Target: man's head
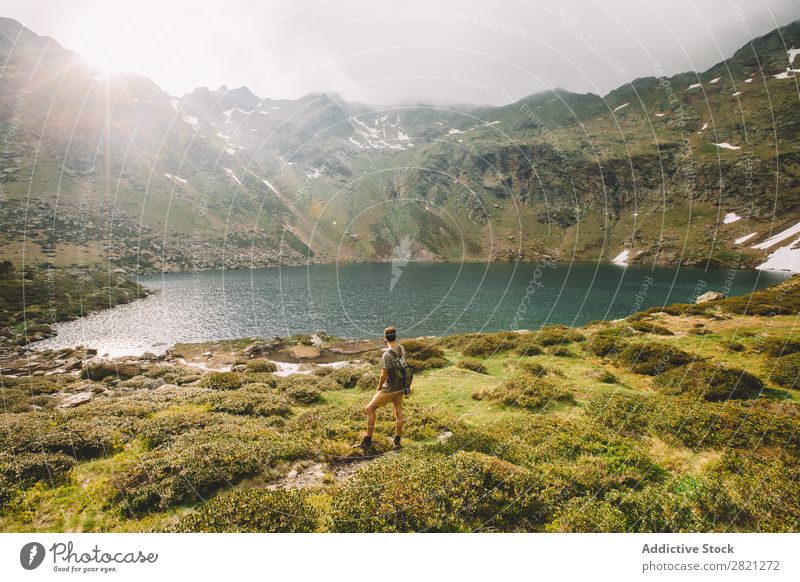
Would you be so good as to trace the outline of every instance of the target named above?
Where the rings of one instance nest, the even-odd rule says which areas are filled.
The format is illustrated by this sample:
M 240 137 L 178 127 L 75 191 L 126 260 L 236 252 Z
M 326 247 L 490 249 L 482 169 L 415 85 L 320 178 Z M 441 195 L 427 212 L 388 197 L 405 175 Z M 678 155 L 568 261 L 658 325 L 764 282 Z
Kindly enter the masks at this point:
M 385 338 L 387 342 L 392 342 L 396 341 L 396 337 L 397 331 L 394 326 L 390 326 L 385 328 L 384 333 Z

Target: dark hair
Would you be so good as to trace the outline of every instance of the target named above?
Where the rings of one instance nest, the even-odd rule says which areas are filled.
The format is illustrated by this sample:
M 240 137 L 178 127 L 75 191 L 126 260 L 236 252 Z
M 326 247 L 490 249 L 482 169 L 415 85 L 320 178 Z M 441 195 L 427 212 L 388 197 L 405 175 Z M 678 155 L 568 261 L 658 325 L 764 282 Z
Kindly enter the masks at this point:
M 388 341 L 395 341 L 396 339 L 396 335 L 397 331 L 395 327 L 394 326 L 390 326 L 385 328 L 384 332 L 385 338 Z

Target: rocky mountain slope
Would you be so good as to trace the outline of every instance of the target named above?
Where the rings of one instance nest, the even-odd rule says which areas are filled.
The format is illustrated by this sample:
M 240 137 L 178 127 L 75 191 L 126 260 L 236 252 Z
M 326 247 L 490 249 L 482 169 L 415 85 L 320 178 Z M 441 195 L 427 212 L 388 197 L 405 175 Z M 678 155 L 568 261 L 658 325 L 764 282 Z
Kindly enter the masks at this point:
M 779 268 L 800 268 L 794 230 L 779 240 L 769 238 L 800 221 L 800 158 L 799 21 L 756 39 L 708 71 L 662 77 L 656 62 L 652 77 L 638 79 L 602 97 L 554 89 L 499 107 L 370 106 L 345 102 L 333 94 L 312 94 L 297 100 L 262 99 L 245 88 L 200 88 L 180 98 L 169 96 L 147 78 L 132 74 L 102 75 L 72 52 L 10 20 L 0 18 L 0 127 L 5 137 L 1 158 L 0 258 L 58 265 L 104 262 L 132 271 L 208 269 L 339 261 L 390 260 L 400 252 L 410 260 L 536 259 L 553 254 L 574 259 L 742 267 L 771 262 Z

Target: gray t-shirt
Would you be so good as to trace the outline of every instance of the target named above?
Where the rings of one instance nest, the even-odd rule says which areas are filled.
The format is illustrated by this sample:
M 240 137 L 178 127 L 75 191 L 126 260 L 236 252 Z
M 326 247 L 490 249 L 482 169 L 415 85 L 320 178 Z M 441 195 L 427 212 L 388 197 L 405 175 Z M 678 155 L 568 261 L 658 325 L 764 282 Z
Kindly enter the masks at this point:
M 382 369 L 390 369 L 397 359 L 392 353 L 391 349 L 387 348 L 382 355 L 381 366 Z M 390 381 L 389 376 L 381 387 L 383 391 L 391 391 Z M 401 356 L 405 357 L 405 352 L 403 346 L 398 343 L 395 351 Z

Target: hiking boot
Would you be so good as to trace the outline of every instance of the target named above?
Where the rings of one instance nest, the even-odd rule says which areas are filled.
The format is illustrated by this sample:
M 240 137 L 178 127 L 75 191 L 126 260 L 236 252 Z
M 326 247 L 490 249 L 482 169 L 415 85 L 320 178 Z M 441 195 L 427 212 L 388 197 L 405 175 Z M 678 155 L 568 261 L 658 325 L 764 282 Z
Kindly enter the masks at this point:
M 372 447 L 372 438 L 367 436 L 362 438 L 361 442 L 352 446 L 352 448 L 359 448 L 366 451 Z
M 393 438 L 389 436 L 389 439 L 394 449 L 399 449 L 401 446 L 401 437 L 397 435 L 396 434 Z

